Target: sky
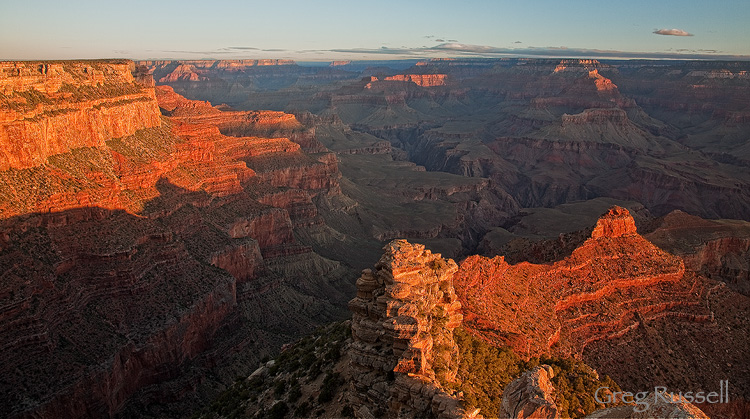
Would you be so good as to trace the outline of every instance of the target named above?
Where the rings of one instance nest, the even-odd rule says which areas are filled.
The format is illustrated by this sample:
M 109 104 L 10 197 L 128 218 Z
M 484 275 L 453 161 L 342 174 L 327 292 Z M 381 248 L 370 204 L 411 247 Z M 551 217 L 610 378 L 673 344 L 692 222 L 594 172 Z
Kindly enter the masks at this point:
M 347 1 L 221 1 L 162 0 L 156 1 L 0 0 L 0 60 L 115 58 L 146 59 L 196 59 L 279 58 L 306 61 L 455 57 L 551 56 L 556 57 L 750 59 L 750 0 L 699 1 L 695 0 L 563 1 L 539 0 L 430 1 L 414 0 Z

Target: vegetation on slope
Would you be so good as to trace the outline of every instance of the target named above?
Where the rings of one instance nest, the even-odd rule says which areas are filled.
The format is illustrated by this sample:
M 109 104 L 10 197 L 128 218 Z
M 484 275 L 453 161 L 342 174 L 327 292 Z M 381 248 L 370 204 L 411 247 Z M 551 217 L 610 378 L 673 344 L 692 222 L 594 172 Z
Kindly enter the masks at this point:
M 339 367 L 349 362 L 343 360 L 344 350 L 351 337 L 350 321 L 345 321 L 320 327 L 312 334 L 300 340 L 263 366 L 249 377 L 241 377 L 207 407 L 193 415 L 193 419 L 239 418 L 327 417 L 353 417 L 353 408 L 348 405 L 339 406 L 336 401 L 345 384 Z
M 581 361 L 570 358 L 551 357 L 533 358 L 525 362 L 508 347 L 496 348 L 461 328 L 456 328 L 454 332 L 454 338 L 459 347 L 460 360 L 457 383 L 441 383 L 447 388 L 456 392 L 459 396 L 463 395 L 463 399 L 468 410 L 479 407 L 484 417 L 498 417 L 501 411 L 502 395 L 506 386 L 525 371 L 542 364 L 551 365 L 555 374 L 551 381 L 556 389 L 555 402 L 562 418 L 580 418 L 596 410 L 613 406 L 597 403 L 593 396 L 598 387 L 608 387 L 613 391 L 620 391 L 619 387 L 612 379 L 605 375 L 601 377 L 590 367 Z
M 324 326 L 294 344 L 249 377 L 241 377 L 208 406 L 194 415 L 194 419 L 243 418 L 327 417 L 353 417 L 354 409 L 341 396 L 347 375 L 351 374 L 345 352 L 351 337 L 350 321 Z M 598 387 L 608 387 L 613 391 L 620 391 L 619 386 L 606 375 L 601 377 L 588 365 L 572 358 L 546 357 L 523 360 L 509 348 L 495 347 L 459 328 L 454 331 L 454 338 L 459 346 L 460 360 L 457 381 L 440 383 L 455 395 L 462 398 L 468 410 L 480 407 L 483 417 L 500 417 L 503 392 L 506 386 L 525 371 L 539 365 L 549 364 L 555 372 L 552 382 L 556 390 L 555 400 L 562 418 L 580 418 L 596 410 L 613 406 L 597 403 L 593 396 Z

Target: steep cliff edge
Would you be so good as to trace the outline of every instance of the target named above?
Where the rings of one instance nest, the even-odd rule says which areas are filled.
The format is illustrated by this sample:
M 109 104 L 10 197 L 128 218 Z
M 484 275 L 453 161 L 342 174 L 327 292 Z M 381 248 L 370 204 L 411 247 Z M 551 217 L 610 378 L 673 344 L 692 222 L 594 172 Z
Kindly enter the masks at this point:
M 0 170 L 30 168 L 44 163 L 48 157 L 82 147 L 103 147 L 106 140 L 131 135 L 141 129 L 161 126 L 161 119 L 153 89 L 138 82 L 131 73 L 132 62 L 92 62 L 5 62 L 0 64 Z

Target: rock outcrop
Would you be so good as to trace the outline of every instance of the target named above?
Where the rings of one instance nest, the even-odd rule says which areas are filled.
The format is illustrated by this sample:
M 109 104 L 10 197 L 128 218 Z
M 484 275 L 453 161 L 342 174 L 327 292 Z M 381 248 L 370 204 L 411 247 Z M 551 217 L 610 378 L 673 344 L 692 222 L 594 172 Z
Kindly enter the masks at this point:
M 462 263 L 456 277 L 457 291 L 466 310 L 474 315 L 467 319 L 479 331 L 489 329 L 503 330 L 504 342 L 512 345 L 519 353 L 529 356 L 547 353 L 553 345 L 564 347 L 563 352 L 579 353 L 592 341 L 616 337 L 637 326 L 640 313 L 650 316 L 670 315 L 683 318 L 682 310 L 688 309 L 687 317 L 706 322 L 710 314 L 699 308 L 697 299 L 682 297 L 683 293 L 695 287 L 695 279 L 686 279 L 683 262 L 678 258 L 661 251 L 636 233 L 634 221 L 626 209 L 614 206 L 600 218 L 589 239 L 570 256 L 551 265 L 538 265 L 527 263 L 508 265 L 502 257 L 486 258 L 472 255 Z M 625 304 L 617 301 L 622 292 L 633 295 L 627 298 L 633 303 Z M 669 292 L 673 297 L 666 300 L 664 292 Z M 602 310 L 602 304 L 607 306 L 608 310 Z
M 386 245 L 384 255 L 373 270 L 367 269 L 357 281 L 357 297 L 349 302 L 349 307 L 353 314 L 352 327 L 353 343 L 350 350 L 354 392 L 359 398 L 353 401 L 360 417 L 368 417 L 377 411 L 388 416 L 453 418 L 470 416 L 460 406 L 459 402 L 444 391 L 438 381 L 454 381 L 458 366 L 457 351 L 451 332 L 461 321 L 460 307 L 453 290 L 452 277 L 458 268 L 452 260 L 446 260 L 417 244 L 411 244 L 403 240 L 397 240 Z
M 389 81 L 398 81 L 411 82 L 421 87 L 432 87 L 445 85 L 447 76 L 446 74 L 403 74 L 401 75 L 387 76 L 382 80 Z
M 559 419 L 560 415 L 555 403 L 556 389 L 550 380 L 555 374 L 549 365 L 542 365 L 526 372 L 507 386 L 503 393 L 503 409 L 505 413 L 504 418 L 521 419 Z M 674 394 L 662 391 L 658 393 L 654 392 L 648 393 L 635 404 L 625 405 L 598 410 L 588 415 L 583 419 L 640 419 L 663 418 L 708 419 L 707 415 L 697 407 L 678 394 Z
M 556 419 L 560 417 L 555 401 L 553 384 L 550 380 L 555 374 L 549 365 L 542 365 L 526 372 L 520 377 L 509 384 L 503 392 L 502 407 L 507 418 L 540 418 Z

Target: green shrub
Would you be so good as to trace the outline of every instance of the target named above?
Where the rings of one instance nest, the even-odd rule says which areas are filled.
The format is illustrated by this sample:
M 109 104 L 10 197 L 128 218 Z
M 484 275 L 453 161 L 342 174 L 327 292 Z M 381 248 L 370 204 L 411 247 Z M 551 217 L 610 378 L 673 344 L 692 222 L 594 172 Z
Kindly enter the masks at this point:
M 288 405 L 285 402 L 281 401 L 273 405 L 273 406 L 268 413 L 268 417 L 272 419 L 283 419 L 289 411 Z
M 285 393 L 287 384 L 285 380 L 281 380 L 277 382 L 276 381 L 274 388 L 274 395 L 275 395 L 277 399 L 281 397 Z
M 288 397 L 288 402 L 293 403 L 297 402 L 302 395 L 300 384 L 296 383 L 291 388 Z
M 328 373 L 324 379 L 318 399 L 319 403 L 325 403 L 330 402 L 333 398 L 337 389 L 343 382 L 338 373 Z

